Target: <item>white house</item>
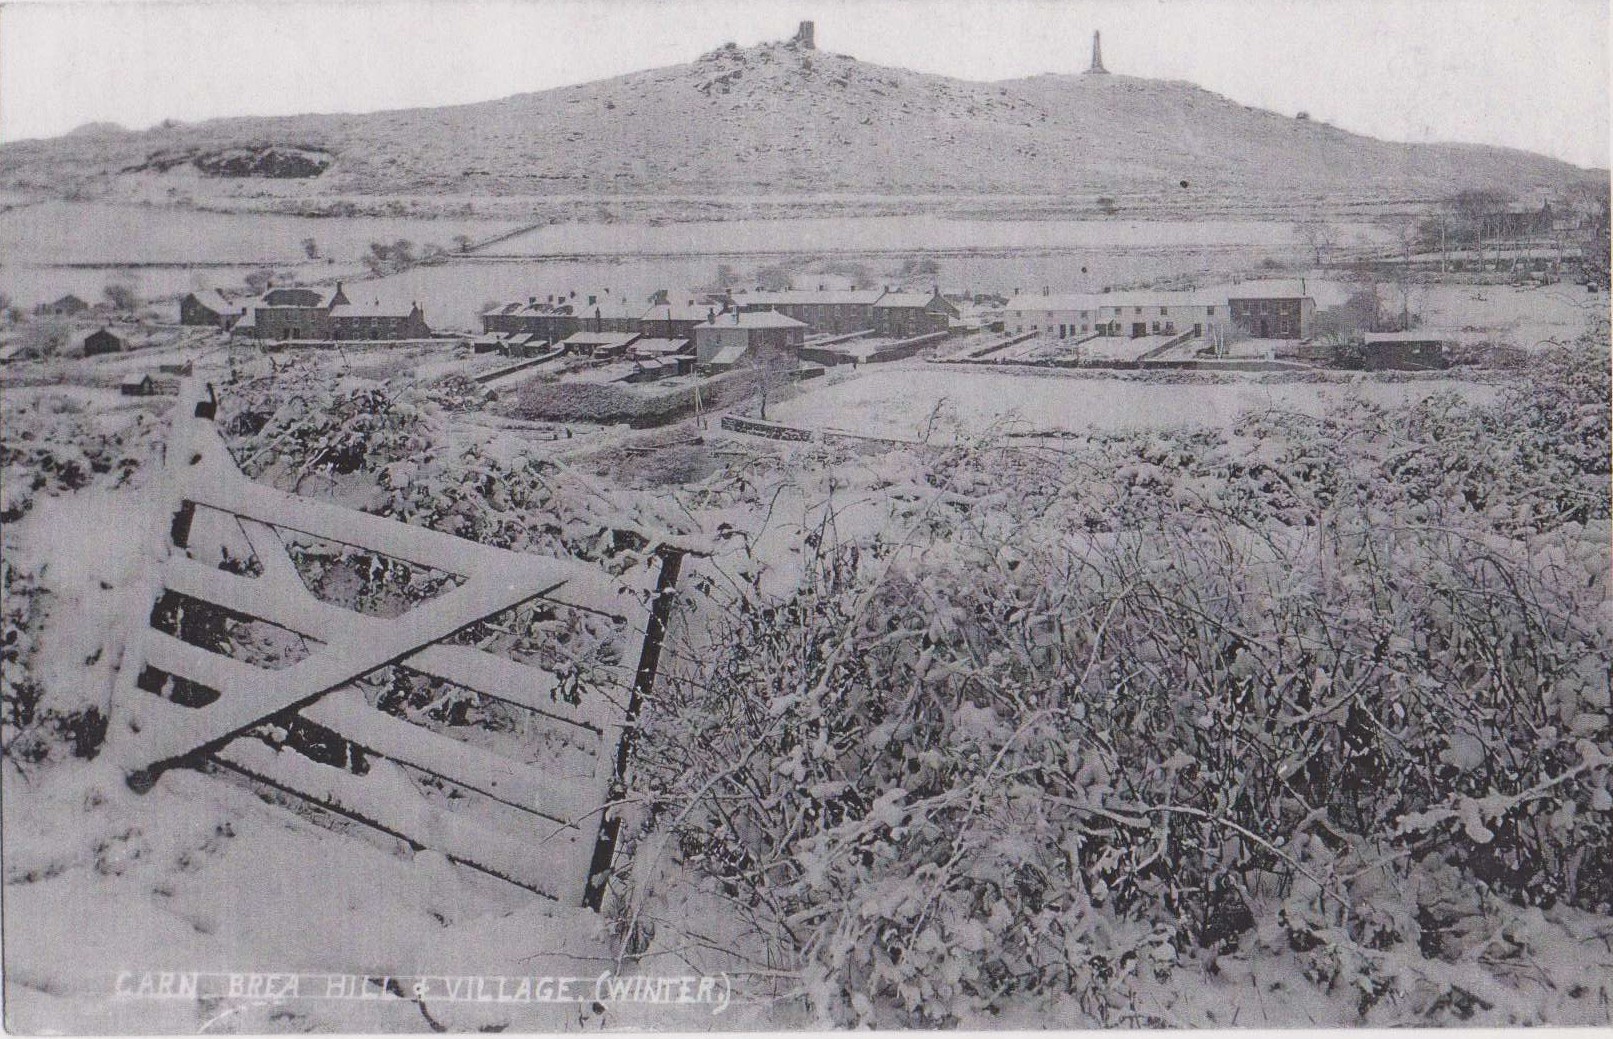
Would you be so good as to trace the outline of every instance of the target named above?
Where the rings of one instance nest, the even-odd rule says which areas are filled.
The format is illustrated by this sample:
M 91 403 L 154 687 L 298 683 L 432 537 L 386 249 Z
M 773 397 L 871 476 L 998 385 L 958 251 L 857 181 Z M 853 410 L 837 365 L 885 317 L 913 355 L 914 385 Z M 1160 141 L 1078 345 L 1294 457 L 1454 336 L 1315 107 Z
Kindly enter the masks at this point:
M 1004 331 L 1017 333 L 1035 331 L 1046 337 L 1066 338 L 1096 335 L 1139 337 L 1150 335 L 1175 335 L 1189 332 L 1202 336 L 1227 323 L 1227 303 L 1197 292 L 1130 291 L 1126 292 L 1083 294 L 1024 294 L 1013 297 L 1004 309 Z

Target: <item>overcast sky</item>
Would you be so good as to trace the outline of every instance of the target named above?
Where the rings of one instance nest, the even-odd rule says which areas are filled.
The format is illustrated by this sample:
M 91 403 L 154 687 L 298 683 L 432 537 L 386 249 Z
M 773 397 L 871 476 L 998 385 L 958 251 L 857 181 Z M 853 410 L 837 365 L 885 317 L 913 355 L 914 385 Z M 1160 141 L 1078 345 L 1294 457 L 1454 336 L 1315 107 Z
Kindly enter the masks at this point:
M 1609 165 L 1608 0 L 959 0 L 843 0 L 712 2 L 689 0 L 435 0 L 303 3 L 243 0 L 186 3 L 20 0 L 0 9 L 0 140 L 56 135 L 93 120 L 142 129 L 168 117 L 189 121 L 224 115 L 378 110 L 484 100 L 694 59 L 728 40 L 744 45 L 789 36 L 803 17 L 816 20 L 818 47 L 874 62 L 978 80 L 1085 69 L 1093 29 L 1103 30 L 1105 63 L 1113 72 L 1192 81 L 1244 103 L 1312 117 L 1385 139 L 1467 141 L 1520 147 L 1588 166 Z

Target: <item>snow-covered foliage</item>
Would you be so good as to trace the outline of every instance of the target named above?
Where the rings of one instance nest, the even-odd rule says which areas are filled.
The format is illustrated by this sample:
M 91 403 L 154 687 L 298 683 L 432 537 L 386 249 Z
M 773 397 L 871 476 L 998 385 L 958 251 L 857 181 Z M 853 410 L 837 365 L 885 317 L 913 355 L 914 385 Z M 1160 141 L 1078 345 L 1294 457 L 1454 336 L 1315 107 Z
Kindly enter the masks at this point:
M 453 534 L 479 543 L 521 551 L 575 557 L 618 567 L 631 566 L 645 539 L 631 535 L 634 529 L 670 529 L 651 505 L 605 488 L 575 469 L 544 459 L 541 447 L 513 437 L 457 434 L 448 419 L 476 390 L 455 379 L 418 387 L 411 382 L 331 384 L 326 373 L 310 365 L 233 386 L 225 393 L 220 418 L 233 452 L 248 475 L 300 493 L 330 493 L 366 511 Z
M 1064 451 L 1005 450 L 997 443 L 890 456 L 870 488 L 901 504 L 902 524 L 869 537 L 837 529 L 833 507 L 805 538 L 805 576 L 782 594 L 742 566 L 719 563 L 696 581 L 688 621 L 697 638 L 663 681 L 642 752 L 653 841 L 634 867 L 653 876 L 623 901 L 624 927 L 650 952 L 715 944 L 690 905 L 720 906 L 733 923 L 722 946 L 826 1023 L 922 1026 L 1026 1020 L 1124 1024 L 1242 1024 L 1605 1022 L 1613 956 L 1604 955 L 1613 909 L 1613 738 L 1609 729 L 1609 395 L 1605 344 L 1554 352 L 1494 406 L 1443 395 L 1395 409 L 1348 401 L 1320 418 L 1280 411 L 1249 415 L 1233 432 L 1142 432 L 1093 437 Z
M 114 419 L 99 419 L 69 397 L 48 394 L 8 403 L 0 449 L 0 576 L 4 588 L 0 607 L 0 752 L 14 763 L 31 765 L 69 753 L 88 758 L 99 749 L 107 725 L 104 707 L 94 689 L 74 688 L 52 692 L 43 680 L 37 654 L 41 630 L 52 607 L 52 597 L 42 578 L 41 561 L 18 550 L 18 535 L 41 502 L 62 494 L 125 487 L 135 476 L 151 448 L 156 424 L 142 414 Z

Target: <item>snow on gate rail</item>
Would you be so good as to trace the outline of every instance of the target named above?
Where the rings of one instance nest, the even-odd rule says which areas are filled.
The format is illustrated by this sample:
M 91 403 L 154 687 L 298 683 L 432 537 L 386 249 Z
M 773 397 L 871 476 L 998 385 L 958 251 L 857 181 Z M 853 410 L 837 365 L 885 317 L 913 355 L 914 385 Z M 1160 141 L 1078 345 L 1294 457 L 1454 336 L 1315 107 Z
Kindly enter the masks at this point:
M 626 581 L 588 563 L 521 554 L 276 490 L 250 480 L 236 467 L 212 422 L 217 407 L 212 388 L 188 381 L 175 409 L 153 542 L 163 561 L 126 644 L 113 697 L 108 744 L 136 790 L 149 789 L 165 769 L 179 765 L 219 765 L 561 902 L 598 908 L 617 839 L 618 818 L 610 807 L 625 785 L 632 729 L 655 677 L 670 599 L 686 546 L 658 545 L 659 574 Z M 642 638 L 637 667 L 620 696 L 562 696 L 560 678 L 541 668 L 447 639 L 514 608 L 536 602 L 600 616 Z M 371 705 L 355 682 L 391 666 L 438 679 L 526 711 L 567 743 L 591 750 L 587 773 L 528 764 L 411 723 Z M 393 618 L 371 616 L 317 599 L 300 577 L 283 537 L 313 537 L 451 575 L 463 583 Z M 322 646 L 285 668 L 265 668 L 186 639 L 184 622 L 159 627 L 160 605 L 175 596 L 213 614 L 263 623 Z M 354 749 L 423 773 L 511 810 L 522 825 L 489 824 L 396 781 L 398 771 L 357 767 Z M 267 737 L 270 727 L 299 723 L 337 735 L 348 750 L 336 763 Z M 242 541 L 260 570 L 254 577 L 225 568 Z

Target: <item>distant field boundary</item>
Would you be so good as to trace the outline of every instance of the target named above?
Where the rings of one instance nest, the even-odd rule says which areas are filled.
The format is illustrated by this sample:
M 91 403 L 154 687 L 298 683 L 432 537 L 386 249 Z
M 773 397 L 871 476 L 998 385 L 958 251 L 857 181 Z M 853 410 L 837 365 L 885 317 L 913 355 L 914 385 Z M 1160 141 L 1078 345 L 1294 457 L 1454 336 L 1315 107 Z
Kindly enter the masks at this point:
M 919 442 L 899 439 L 858 434 L 832 429 L 814 430 L 731 415 L 724 415 L 720 421 L 721 428 L 727 431 L 784 442 L 816 442 L 828 444 L 839 442 L 867 442 L 890 446 L 921 446 Z

